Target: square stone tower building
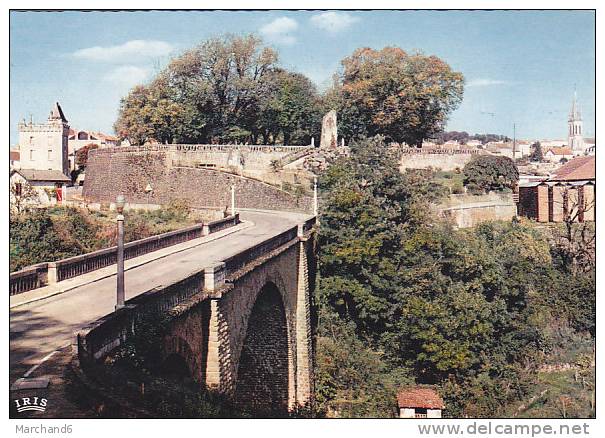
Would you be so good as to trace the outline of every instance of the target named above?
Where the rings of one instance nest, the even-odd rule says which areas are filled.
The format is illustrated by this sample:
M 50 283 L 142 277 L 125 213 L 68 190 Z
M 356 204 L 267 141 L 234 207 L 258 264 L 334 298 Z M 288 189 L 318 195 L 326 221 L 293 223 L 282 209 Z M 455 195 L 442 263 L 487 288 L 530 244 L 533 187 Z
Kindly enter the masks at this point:
M 46 123 L 21 122 L 18 126 L 19 134 L 20 160 L 22 169 L 43 170 L 54 170 L 59 171 L 66 176 L 69 176 L 68 146 L 69 125 L 59 104 L 56 102 L 51 111 Z

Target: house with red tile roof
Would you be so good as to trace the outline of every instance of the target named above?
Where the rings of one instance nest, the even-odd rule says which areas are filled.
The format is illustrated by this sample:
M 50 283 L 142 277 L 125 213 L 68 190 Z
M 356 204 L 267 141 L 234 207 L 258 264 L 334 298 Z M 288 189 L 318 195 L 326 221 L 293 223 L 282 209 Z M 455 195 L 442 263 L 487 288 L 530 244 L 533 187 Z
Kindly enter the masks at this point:
M 399 418 L 441 418 L 443 409 L 445 408 L 444 402 L 438 393 L 431 386 L 409 386 L 400 389 L 397 395 L 397 399 L 399 414 Z
M 581 156 L 574 158 L 556 170 L 549 180 L 553 181 L 573 181 L 590 180 L 594 181 L 596 178 L 596 159 L 594 155 L 590 156 Z
M 558 163 L 562 160 L 566 161 L 571 160 L 574 156 L 573 151 L 568 147 L 552 147 L 547 150 L 544 154 L 544 160 Z
M 595 156 L 579 156 L 571 160 L 556 170 L 548 180 L 528 182 L 519 185 L 519 193 L 518 214 L 535 220 L 539 222 L 560 222 L 570 219 L 580 222 L 595 221 L 595 209 L 596 163 Z

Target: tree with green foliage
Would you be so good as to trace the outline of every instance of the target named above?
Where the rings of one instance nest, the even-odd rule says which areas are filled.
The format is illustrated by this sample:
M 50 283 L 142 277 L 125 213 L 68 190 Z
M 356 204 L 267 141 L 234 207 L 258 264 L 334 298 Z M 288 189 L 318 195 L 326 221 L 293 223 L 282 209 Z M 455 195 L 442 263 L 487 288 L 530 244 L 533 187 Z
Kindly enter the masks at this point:
M 393 402 L 396 398 L 397 390 L 402 386 L 413 382 L 410 371 L 404 368 L 393 367 L 385 360 L 382 352 L 373 350 L 356 336 L 354 323 L 343 321 L 329 309 L 323 308 L 317 343 L 315 384 L 316 394 L 316 415 L 346 418 L 368 417 L 377 418 L 384 417 L 391 418 L 396 416 L 396 406 Z
M 531 145 L 531 152 L 530 157 L 531 161 L 533 161 L 542 162 L 544 159 L 544 155 L 542 147 L 539 141 L 538 141 Z
M 404 142 L 411 146 L 421 146 L 423 139 L 433 137 L 444 129 L 449 114 L 462 102 L 464 78 L 461 73 L 453 71 L 450 66 L 438 57 L 419 54 L 409 54 L 398 47 L 386 47 L 381 50 L 366 48 L 359 48 L 349 57 L 342 60 L 342 72 L 327 96 L 327 105 L 338 111 L 339 117 L 339 134 L 352 139 L 356 139 L 381 134 L 389 141 Z
M 46 209 L 33 209 L 23 214 L 10 215 L 10 271 L 15 271 L 27 266 L 46 261 L 56 260 L 78 254 L 77 250 L 65 242 L 54 227 L 51 217 Z
M 301 74 L 289 72 L 277 67 L 277 51 L 263 46 L 260 39 L 252 35 L 242 37 L 229 35 L 223 38 L 210 39 L 176 58 L 148 84 L 135 87 L 122 101 L 118 118 L 114 127 L 120 138 L 127 138 L 134 144 L 141 144 L 147 141 L 155 141 L 163 143 L 256 143 L 261 140 L 265 143 L 275 143 L 280 140 L 285 144 L 308 141 L 312 135 L 317 135 L 320 126 L 319 97 L 312 82 Z
M 264 143 L 274 142 L 281 136 L 285 145 L 292 144 L 309 144 L 311 136 L 319 136 L 319 129 L 321 125 L 320 99 L 315 86 L 307 77 L 298 73 L 288 72 L 282 69 L 276 69 L 268 74 L 265 86 L 265 91 L 261 97 L 259 104 L 260 109 L 259 122 L 259 129 Z
M 477 155 L 465 165 L 463 170 L 464 176 L 464 184 L 471 193 L 476 194 L 488 193 L 490 191 L 497 191 L 512 190 L 518 182 L 519 174 L 517 167 L 513 160 L 507 157 L 488 155 Z

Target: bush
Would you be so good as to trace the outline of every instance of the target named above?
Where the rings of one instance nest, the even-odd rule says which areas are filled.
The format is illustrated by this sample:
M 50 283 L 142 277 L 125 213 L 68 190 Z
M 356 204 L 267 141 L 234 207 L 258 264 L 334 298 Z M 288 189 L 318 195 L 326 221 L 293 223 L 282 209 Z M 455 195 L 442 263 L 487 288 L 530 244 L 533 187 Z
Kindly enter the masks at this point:
M 518 180 L 519 176 L 518 170 L 513 160 L 507 157 L 501 157 L 489 155 L 480 155 L 475 157 L 465 165 L 463 170 L 464 176 L 464 184 L 471 193 L 476 194 L 488 193 L 490 191 L 503 191 L 507 189 L 513 189 Z
M 10 270 L 15 271 L 36 263 L 56 260 L 79 254 L 79 249 L 64 240 L 55 228 L 50 214 L 44 209 L 36 209 L 26 214 L 18 215 L 11 215 L 10 222 Z
M 393 418 L 396 414 L 395 400 L 398 388 L 414 382 L 406 369 L 390 367 L 384 360 L 381 353 L 368 348 L 355 334 L 355 325 L 341 320 L 336 315 L 323 311 L 321 315 L 322 323 L 317 341 L 316 374 L 316 381 L 315 385 L 317 409 L 316 415 L 348 418 L 371 417 L 369 418 L 382 417 Z
M 463 183 L 460 181 L 456 181 L 452 184 L 451 189 L 451 193 L 454 194 L 464 194 L 465 192 Z
M 189 201 L 185 199 L 174 199 L 165 207 L 165 211 L 170 215 L 172 219 L 179 220 L 186 220 L 191 212 L 191 207 Z

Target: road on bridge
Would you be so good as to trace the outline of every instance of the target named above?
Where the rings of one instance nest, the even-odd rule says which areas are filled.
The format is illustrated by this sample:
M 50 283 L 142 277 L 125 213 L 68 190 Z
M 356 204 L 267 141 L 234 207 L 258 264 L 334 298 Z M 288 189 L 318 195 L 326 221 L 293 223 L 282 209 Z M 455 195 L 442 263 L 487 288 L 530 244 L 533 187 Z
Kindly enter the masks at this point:
M 41 362 L 47 355 L 73 341 L 74 334 L 85 325 L 113 311 L 116 301 L 116 277 L 113 275 L 48 298 L 15 307 L 10 310 L 10 372 L 11 382 L 22 376 L 29 368 Z M 312 216 L 296 213 L 247 211 L 239 213 L 242 220 L 251 222 L 251 226 L 216 239 L 127 270 L 125 274 L 126 300 L 160 285 L 165 285 L 180 279 L 189 273 L 225 259 L 280 233 Z

